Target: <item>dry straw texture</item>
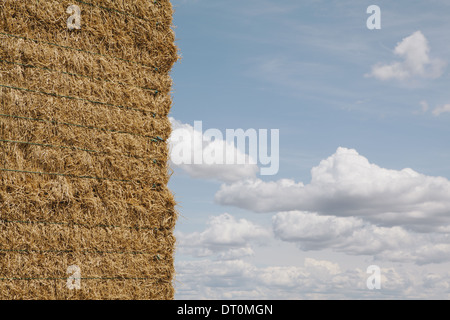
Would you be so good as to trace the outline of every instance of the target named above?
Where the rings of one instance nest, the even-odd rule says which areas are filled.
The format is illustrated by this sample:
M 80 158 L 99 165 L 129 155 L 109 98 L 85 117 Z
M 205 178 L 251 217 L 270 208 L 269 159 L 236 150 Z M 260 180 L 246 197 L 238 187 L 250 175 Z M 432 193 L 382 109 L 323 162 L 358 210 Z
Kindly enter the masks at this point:
M 148 0 L 0 0 L 0 299 L 172 299 L 174 294 L 173 283 L 174 274 L 173 257 L 175 242 L 173 231 L 177 217 L 173 195 L 167 187 L 169 177 L 167 140 L 172 130 L 167 117 L 172 103 L 170 70 L 177 59 L 177 54 L 172 27 L 172 7 L 169 0 L 152 1 Z M 66 22 L 70 15 L 66 11 L 71 4 L 81 7 L 81 30 L 68 30 Z M 81 289 L 69 289 L 67 268 L 73 265 L 79 266 L 81 273 Z

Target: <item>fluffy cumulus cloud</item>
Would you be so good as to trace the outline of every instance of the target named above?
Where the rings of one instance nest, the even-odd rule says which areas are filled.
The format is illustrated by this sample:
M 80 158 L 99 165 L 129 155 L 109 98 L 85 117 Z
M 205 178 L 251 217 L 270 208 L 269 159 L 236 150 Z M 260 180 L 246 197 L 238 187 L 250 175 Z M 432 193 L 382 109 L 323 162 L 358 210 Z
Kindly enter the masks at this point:
M 259 170 L 256 160 L 252 158 L 221 137 L 215 129 L 216 137 L 209 136 L 207 129 L 204 133 L 202 128 L 196 128 L 188 124 L 184 124 L 174 118 L 170 118 L 172 125 L 172 134 L 169 140 L 171 156 L 171 166 L 179 168 L 194 178 L 210 179 L 228 182 L 237 181 L 243 178 L 254 178 Z
M 197 257 L 204 256 L 211 256 L 215 255 L 219 260 L 230 260 L 253 255 L 253 250 L 249 244 L 263 244 L 271 235 L 271 231 L 245 219 L 237 219 L 231 215 L 226 213 L 218 216 L 211 217 L 207 223 L 207 227 L 204 231 L 200 232 L 187 233 L 177 232 L 176 235 L 180 252 L 190 254 Z
M 446 64 L 443 60 L 430 58 L 430 49 L 428 41 L 421 31 L 418 31 L 403 39 L 396 47 L 393 53 L 403 60 L 394 62 L 390 64 L 378 64 L 372 67 L 372 72 L 367 76 L 372 76 L 380 80 L 388 80 L 392 79 L 401 80 L 407 80 L 416 77 L 433 78 L 437 78 L 441 76 Z
M 365 222 L 361 219 L 352 217 L 321 216 L 315 213 L 297 211 L 281 212 L 273 216 L 273 227 L 274 233 L 280 240 L 296 243 L 301 250 L 316 250 L 331 249 L 353 255 L 370 255 L 379 260 L 399 262 L 413 262 L 419 264 L 440 263 L 450 261 L 450 239 L 447 234 L 431 233 L 418 233 L 406 230 L 401 227 L 381 227 Z
M 332 264 L 331 262 L 308 259 L 307 266 L 281 266 L 259 267 L 242 260 L 235 260 L 222 262 L 217 262 L 206 260 L 191 262 L 182 262 L 177 265 L 178 274 L 177 279 L 181 285 L 176 287 L 178 299 L 189 299 L 193 292 L 201 299 L 278 299 L 315 298 L 326 288 L 328 297 L 339 296 L 337 289 L 337 282 L 345 282 L 354 292 L 359 291 L 364 292 L 364 274 L 341 275 L 344 279 L 333 281 L 338 276 L 333 267 L 330 271 L 327 264 Z
M 307 184 L 286 179 L 266 182 L 256 178 L 247 179 L 222 185 L 216 196 L 216 202 L 232 205 L 258 212 L 274 212 L 271 229 L 253 222 L 247 218 L 238 218 L 227 213 L 210 217 L 204 230 L 188 233 L 176 231 L 178 254 L 191 256 L 186 260 L 177 260 L 176 299 L 344 299 L 423 298 L 449 298 L 450 274 L 444 268 L 450 264 L 450 226 L 449 219 L 450 197 L 450 182 L 445 178 L 425 176 L 410 169 L 394 170 L 378 167 L 352 149 L 338 148 L 336 153 L 325 159 L 312 169 L 311 182 Z M 275 261 L 269 265 L 251 263 L 256 260 L 255 252 L 273 250 L 283 242 L 296 245 L 303 256 L 332 250 L 338 255 L 351 256 L 362 263 L 352 263 L 352 267 L 344 267 L 338 262 L 305 257 L 303 265 L 288 265 Z M 365 283 L 368 278 L 367 267 L 373 264 L 380 266 L 382 290 L 370 291 Z
M 303 265 L 295 266 L 278 266 L 260 267 L 242 260 L 218 261 L 205 260 L 195 261 L 185 261 L 177 263 L 176 299 L 326 299 L 387 299 L 399 297 L 444 299 L 450 297 L 449 292 L 450 274 L 438 274 L 421 269 L 411 269 L 380 266 L 381 272 L 381 290 L 370 291 L 366 285 L 368 276 L 367 267 L 348 269 L 344 269 L 336 263 L 329 261 L 306 258 Z
M 216 202 L 225 205 L 235 206 L 257 212 L 300 211 L 316 212 L 321 215 L 344 217 L 357 217 L 384 227 L 397 226 L 418 231 L 432 231 L 445 233 L 450 231 L 450 181 L 442 177 L 432 177 L 418 173 L 411 169 L 395 170 L 385 169 L 371 163 L 364 157 L 358 154 L 356 150 L 344 148 L 338 148 L 335 154 L 324 160 L 311 170 L 312 178 L 310 183 L 306 185 L 290 180 L 283 180 L 267 182 L 257 179 L 250 179 L 222 185 L 215 197 Z M 357 220 L 350 220 L 345 223 L 358 224 Z
M 292 212 L 280 212 L 273 217 L 273 234 L 284 241 L 297 243 L 302 250 L 335 249 L 344 253 L 374 255 L 375 259 L 344 268 L 339 263 L 321 259 L 306 257 L 301 265 L 277 265 L 275 261 L 270 266 L 256 265 L 248 261 L 248 257 L 254 254 L 252 246 L 263 243 L 267 245 L 273 235 L 268 230 L 245 219 L 238 219 L 228 214 L 211 217 L 204 231 L 186 234 L 177 232 L 178 252 L 192 255 L 194 259 L 176 261 L 177 274 L 175 283 L 176 299 L 387 299 L 400 297 L 405 298 L 450 298 L 449 291 L 450 272 L 430 272 L 424 267 L 395 265 L 391 263 L 411 261 L 418 258 L 428 262 L 447 262 L 450 255 L 449 245 L 434 242 L 423 234 L 411 234 L 398 227 L 390 228 L 377 227 L 352 217 L 343 217 L 321 216 L 313 213 L 294 211 Z M 381 290 L 368 290 L 367 280 L 373 274 L 367 271 L 369 266 L 374 264 L 380 267 Z
M 364 224 L 361 219 L 353 218 L 340 218 L 332 216 L 320 216 L 314 213 L 295 211 L 290 212 L 280 212 L 273 217 L 273 227 L 275 235 L 284 241 L 297 242 L 306 250 L 321 249 L 331 246 L 337 246 L 340 241 L 346 241 L 353 234 L 355 230 L 362 228 Z

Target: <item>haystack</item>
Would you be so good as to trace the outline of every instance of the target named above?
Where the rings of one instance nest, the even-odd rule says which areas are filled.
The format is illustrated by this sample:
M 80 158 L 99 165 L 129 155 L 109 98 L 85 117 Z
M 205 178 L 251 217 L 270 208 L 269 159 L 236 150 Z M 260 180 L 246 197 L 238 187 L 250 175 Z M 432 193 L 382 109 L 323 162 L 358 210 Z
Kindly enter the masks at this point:
M 172 27 L 172 7 L 169 0 L 152 1 L 136 0 L 1 0 L 0 5 L 0 299 L 172 299 L 174 294 L 173 283 L 174 272 L 173 257 L 175 242 L 173 231 L 177 217 L 173 195 L 167 187 L 169 177 L 167 140 L 172 132 L 168 116 L 172 103 L 170 70 L 178 57 Z M 80 10 L 81 28 L 67 28 L 71 15 L 69 7 L 76 5 Z

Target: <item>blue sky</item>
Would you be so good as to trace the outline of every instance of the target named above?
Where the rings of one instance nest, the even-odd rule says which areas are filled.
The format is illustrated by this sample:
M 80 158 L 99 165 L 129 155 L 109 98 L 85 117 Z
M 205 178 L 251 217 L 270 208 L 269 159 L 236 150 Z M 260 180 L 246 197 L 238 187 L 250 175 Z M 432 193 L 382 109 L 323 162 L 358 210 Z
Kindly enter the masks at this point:
M 180 127 L 201 119 L 204 129 L 280 129 L 280 170 L 276 176 L 257 176 L 224 181 L 217 171 L 208 169 L 201 177 L 189 168 L 175 166 L 170 185 L 179 204 L 180 217 L 176 231 L 179 243 L 176 257 L 177 281 L 177 298 L 196 299 L 212 298 L 239 299 L 295 299 L 375 297 L 380 298 L 450 298 L 450 292 L 450 160 L 450 78 L 449 3 L 436 0 L 424 2 L 396 1 L 261 1 L 173 0 L 175 33 L 182 58 L 173 68 L 173 104 L 171 115 Z M 381 266 L 384 284 L 381 290 L 370 291 L 365 287 L 366 269 L 371 263 Z M 368 30 L 366 8 L 374 3 L 381 8 L 381 30 Z

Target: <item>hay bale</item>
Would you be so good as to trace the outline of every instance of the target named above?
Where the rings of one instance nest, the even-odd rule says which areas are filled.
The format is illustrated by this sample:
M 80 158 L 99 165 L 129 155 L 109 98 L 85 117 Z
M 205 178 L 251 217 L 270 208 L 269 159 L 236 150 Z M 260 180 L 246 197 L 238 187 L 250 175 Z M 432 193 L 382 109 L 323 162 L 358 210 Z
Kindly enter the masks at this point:
M 178 57 L 172 27 L 172 7 L 169 0 L 151 1 L 129 0 L 44 0 L 31 1 L 3 0 L 0 7 L 0 299 L 173 299 L 174 257 L 175 241 L 173 231 L 177 217 L 174 198 L 167 186 L 170 175 L 167 140 L 172 130 L 168 117 L 172 103 L 170 70 Z M 70 15 L 66 11 L 71 4 L 81 8 L 81 29 L 68 30 L 67 21 Z M 72 285 L 80 280 L 79 287 Z

